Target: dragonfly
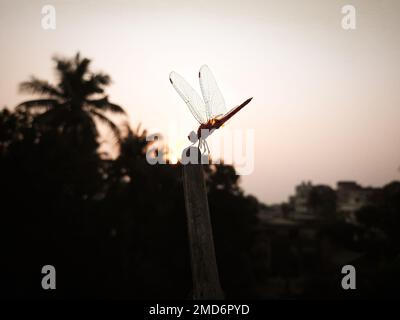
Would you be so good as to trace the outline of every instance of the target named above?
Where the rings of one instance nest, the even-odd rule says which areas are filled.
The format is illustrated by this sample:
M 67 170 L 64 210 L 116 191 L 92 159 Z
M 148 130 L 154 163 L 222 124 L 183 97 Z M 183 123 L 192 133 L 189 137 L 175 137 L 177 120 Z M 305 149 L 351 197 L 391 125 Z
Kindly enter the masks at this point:
M 200 124 L 196 132 L 192 130 L 188 136 L 189 141 L 194 144 L 198 141 L 198 148 L 204 152 L 209 154 L 210 150 L 205 139 L 210 135 L 249 103 L 253 98 L 247 99 L 241 104 L 233 108 L 228 112 L 227 111 L 224 98 L 210 69 L 207 65 L 203 65 L 198 74 L 202 98 L 182 76 L 173 71 L 169 74 L 169 79 L 172 85 L 188 107 L 194 117 Z

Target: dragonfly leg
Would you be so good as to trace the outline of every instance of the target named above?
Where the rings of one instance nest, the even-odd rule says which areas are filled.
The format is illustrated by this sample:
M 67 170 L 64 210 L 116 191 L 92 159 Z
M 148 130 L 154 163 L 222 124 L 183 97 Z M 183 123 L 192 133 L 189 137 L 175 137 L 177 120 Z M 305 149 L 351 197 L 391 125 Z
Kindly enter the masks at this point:
M 210 150 L 207 142 L 204 138 L 203 145 L 204 143 L 204 153 L 208 152 L 206 153 L 210 154 Z
M 205 139 L 200 138 L 199 141 L 198 147 L 200 152 L 203 154 L 205 154 L 207 150 L 207 144 Z

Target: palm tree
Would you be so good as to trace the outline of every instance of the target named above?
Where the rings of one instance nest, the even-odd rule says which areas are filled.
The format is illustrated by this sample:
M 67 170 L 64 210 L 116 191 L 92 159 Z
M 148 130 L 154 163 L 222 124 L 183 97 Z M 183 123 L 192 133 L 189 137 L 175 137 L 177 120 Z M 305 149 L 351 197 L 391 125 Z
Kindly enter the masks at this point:
M 81 140 L 87 138 L 87 134 L 92 134 L 92 137 L 98 137 L 98 132 L 94 120 L 97 119 L 111 129 L 119 141 L 120 137 L 120 131 L 116 124 L 107 117 L 105 112 L 109 112 L 117 114 L 125 114 L 125 111 L 119 106 L 110 102 L 104 92 L 104 88 L 111 83 L 111 79 L 109 75 L 102 73 L 95 73 L 90 71 L 89 66 L 91 61 L 86 58 L 81 58 L 79 52 L 71 59 L 54 57 L 55 67 L 58 82 L 56 86 L 44 80 L 32 76 L 30 80 L 20 84 L 20 92 L 27 92 L 41 95 L 39 99 L 26 101 L 18 105 L 17 108 L 32 112 L 36 115 L 35 119 L 42 124 L 49 124 L 53 127 L 55 126 L 60 133 L 72 133 Z

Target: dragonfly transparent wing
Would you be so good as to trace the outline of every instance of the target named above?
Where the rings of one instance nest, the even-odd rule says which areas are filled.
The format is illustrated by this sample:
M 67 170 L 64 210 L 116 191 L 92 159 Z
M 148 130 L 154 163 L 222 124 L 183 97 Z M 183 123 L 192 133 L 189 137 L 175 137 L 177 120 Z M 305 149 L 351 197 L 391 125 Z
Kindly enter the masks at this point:
M 207 65 L 203 65 L 200 69 L 199 74 L 199 78 L 200 86 L 206 108 L 206 113 L 207 119 L 209 119 L 220 116 L 224 115 L 226 112 L 226 108 L 224 99 L 221 92 L 211 71 Z
M 185 79 L 175 72 L 171 72 L 169 77 L 171 83 L 177 92 L 188 106 L 191 112 L 196 119 L 200 123 L 206 123 L 208 119 L 206 113 L 206 107 L 204 102 L 198 93 L 189 85 Z

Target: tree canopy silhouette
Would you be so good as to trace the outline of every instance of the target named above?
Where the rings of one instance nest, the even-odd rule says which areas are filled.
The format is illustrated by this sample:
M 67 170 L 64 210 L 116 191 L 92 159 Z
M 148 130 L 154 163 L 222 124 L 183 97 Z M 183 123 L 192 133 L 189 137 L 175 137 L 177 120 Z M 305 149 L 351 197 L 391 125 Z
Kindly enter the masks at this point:
M 153 142 L 147 140 L 147 131 L 142 129 L 120 128 L 107 117 L 107 112 L 124 114 L 123 108 L 108 101 L 105 90 L 111 79 L 107 74 L 90 72 L 90 60 L 77 55 L 71 59 L 54 58 L 58 83 L 54 85 L 34 77 L 19 86 L 22 91 L 40 95 L 37 99 L 23 102 L 14 110 L 2 109 L 0 113 L 0 189 L 4 208 L 10 208 L 9 214 L 4 214 L 2 222 L 7 228 L 0 234 L 1 244 L 12 243 L 3 250 L 4 257 L 0 272 L 11 274 L 3 284 L 4 292 L 11 297 L 120 297 L 141 299 L 146 298 L 187 298 L 190 294 L 191 283 L 181 164 L 150 165 L 146 158 L 146 152 Z M 252 291 L 252 260 L 250 254 L 257 202 L 243 194 L 233 167 L 222 165 L 207 167 L 208 194 L 222 283 L 227 297 L 243 296 Z M 119 152 L 115 159 L 101 157 L 97 142 L 98 132 L 95 119 L 102 121 L 112 129 L 119 138 L 117 142 Z M 44 292 L 40 286 L 40 268 L 47 263 L 54 264 L 57 270 L 57 289 L 55 293 Z
M 120 140 L 120 131 L 118 127 L 106 114 L 108 112 L 119 114 L 125 114 L 125 112 L 120 106 L 110 102 L 105 92 L 105 88 L 112 82 L 110 76 L 101 72 L 91 72 L 90 67 L 91 60 L 82 58 L 78 52 L 74 57 L 70 59 L 66 58 L 54 57 L 57 84 L 53 85 L 47 81 L 32 76 L 31 79 L 20 84 L 20 91 L 29 93 L 38 94 L 40 98 L 23 102 L 18 105 L 17 108 L 28 111 L 32 111 L 39 114 L 36 118 L 37 121 L 45 125 L 56 126 L 58 131 L 62 133 L 74 133 L 76 139 L 81 139 L 89 134 L 94 137 L 98 137 L 98 132 L 94 120 L 97 119 L 111 129 L 115 136 Z
M 122 130 L 107 117 L 107 112 L 124 114 L 123 108 L 109 102 L 105 90 L 111 79 L 107 74 L 90 72 L 90 60 L 77 55 L 71 59 L 54 58 L 58 83 L 54 85 L 34 77 L 20 85 L 21 91 L 39 94 L 39 99 L 22 102 L 15 110 L 0 109 L 0 193 L 2 201 L 2 231 L 0 235 L 2 258 L 0 272 L 5 275 L 2 284 L 4 297 L 45 298 L 72 298 L 86 297 L 147 299 L 152 298 L 189 298 L 191 285 L 190 262 L 182 181 L 182 164 L 150 165 L 146 158 L 146 152 L 153 143 L 147 139 L 147 131 L 140 128 Z M 305 296 L 344 295 L 335 282 L 329 288 L 332 274 L 323 272 L 326 263 L 322 249 L 323 245 L 331 242 L 349 249 L 359 249 L 366 253 L 357 270 L 357 275 L 362 271 L 360 278 L 371 279 L 363 288 L 378 288 L 383 275 L 396 291 L 400 280 L 398 269 L 400 182 L 395 182 L 383 188 L 382 203 L 372 208 L 365 208 L 358 213 L 362 225 L 356 228 L 330 219 L 335 213 L 335 191 L 326 186 L 316 186 L 309 200 L 311 209 L 330 223 L 325 227 L 323 222 L 307 225 L 304 234 L 300 224 L 262 225 L 257 217 L 261 207 L 256 197 L 244 194 L 234 167 L 222 163 L 218 165 L 204 165 L 210 212 L 221 284 L 227 298 L 247 298 L 268 296 L 279 297 L 286 293 L 274 288 L 274 281 L 284 278 L 289 281 L 291 277 L 302 277 Z M 119 152 L 115 159 L 101 157 L 98 148 L 96 118 L 110 127 L 118 138 Z M 52 292 L 41 289 L 41 268 L 46 264 L 56 265 L 57 273 L 57 289 Z M 376 292 L 383 293 L 388 286 Z M 360 241 L 355 243 L 355 234 Z

